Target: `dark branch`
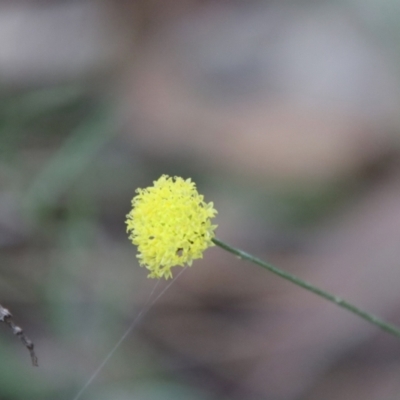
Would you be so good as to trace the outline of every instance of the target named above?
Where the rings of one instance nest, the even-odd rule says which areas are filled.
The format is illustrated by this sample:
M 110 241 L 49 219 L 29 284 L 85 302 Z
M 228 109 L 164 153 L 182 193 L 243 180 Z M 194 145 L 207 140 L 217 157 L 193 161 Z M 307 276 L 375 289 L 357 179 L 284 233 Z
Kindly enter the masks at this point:
M 38 360 L 34 350 L 34 345 L 32 341 L 25 335 L 23 330 L 13 322 L 12 315 L 8 310 L 0 305 L 0 322 L 6 323 L 11 329 L 14 335 L 20 338 L 22 342 L 30 352 L 31 359 L 34 366 L 38 366 Z

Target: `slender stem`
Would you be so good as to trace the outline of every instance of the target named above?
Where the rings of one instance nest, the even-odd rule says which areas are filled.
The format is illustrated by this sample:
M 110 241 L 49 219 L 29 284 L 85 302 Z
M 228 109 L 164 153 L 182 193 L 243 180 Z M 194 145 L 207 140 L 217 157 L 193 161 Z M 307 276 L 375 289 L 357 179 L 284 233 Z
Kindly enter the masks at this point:
M 270 264 L 254 256 L 239 249 L 232 247 L 216 238 L 212 239 L 216 245 L 240 258 L 251 262 L 258 265 L 279 276 L 319 296 L 324 298 L 362 318 L 367 321 L 379 327 L 383 330 L 395 336 L 400 338 L 400 329 L 392 325 L 369 313 L 362 310 L 343 299 L 317 287 L 308 282 L 301 279 Z

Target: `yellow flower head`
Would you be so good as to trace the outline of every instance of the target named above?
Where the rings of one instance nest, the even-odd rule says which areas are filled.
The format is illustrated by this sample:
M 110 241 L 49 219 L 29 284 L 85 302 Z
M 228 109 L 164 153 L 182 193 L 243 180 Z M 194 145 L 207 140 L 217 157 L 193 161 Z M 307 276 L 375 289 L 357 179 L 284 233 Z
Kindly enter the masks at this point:
M 195 183 L 189 179 L 185 180 L 179 177 L 170 177 L 163 174 L 151 187 L 136 190 L 137 195 L 132 199 L 132 209 L 127 216 L 126 224 L 129 237 L 133 244 L 138 246 L 138 257 L 140 265 L 145 267 L 150 271 L 149 278 L 172 278 L 171 267 L 178 266 L 191 265 L 193 260 L 201 258 L 204 251 L 209 247 L 213 246 L 214 231 L 217 226 L 211 224 L 211 220 L 217 213 L 212 202 L 204 203 L 204 197 L 197 192 Z

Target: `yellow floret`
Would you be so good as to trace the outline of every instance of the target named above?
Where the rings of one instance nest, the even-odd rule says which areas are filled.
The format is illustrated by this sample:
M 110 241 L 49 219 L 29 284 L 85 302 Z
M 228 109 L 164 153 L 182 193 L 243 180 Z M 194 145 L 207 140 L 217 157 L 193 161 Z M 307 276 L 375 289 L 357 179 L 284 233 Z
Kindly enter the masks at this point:
M 177 266 L 191 265 L 193 260 L 201 258 L 204 251 L 209 247 L 213 246 L 214 231 L 217 226 L 211 224 L 211 220 L 217 213 L 212 202 L 204 203 L 204 197 L 197 192 L 195 183 L 189 179 L 185 180 L 179 177 L 170 177 L 163 174 L 151 187 L 136 190 L 137 195 L 132 199 L 132 209 L 128 215 L 126 222 L 130 240 L 138 247 L 138 257 L 140 265 L 145 267 L 150 271 L 149 278 L 172 278 L 171 267 Z

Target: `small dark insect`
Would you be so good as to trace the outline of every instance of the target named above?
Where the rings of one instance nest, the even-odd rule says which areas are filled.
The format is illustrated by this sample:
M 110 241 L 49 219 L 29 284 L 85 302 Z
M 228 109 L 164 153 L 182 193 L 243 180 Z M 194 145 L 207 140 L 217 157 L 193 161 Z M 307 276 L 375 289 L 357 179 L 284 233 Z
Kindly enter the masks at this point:
M 29 350 L 31 359 L 33 366 L 38 366 L 38 360 L 36 355 L 34 351 L 34 345 L 32 341 L 27 337 L 25 335 L 22 329 L 13 322 L 12 315 L 8 310 L 0 305 L 0 322 L 6 323 L 11 329 L 14 335 L 20 338 L 22 342 L 26 347 Z

